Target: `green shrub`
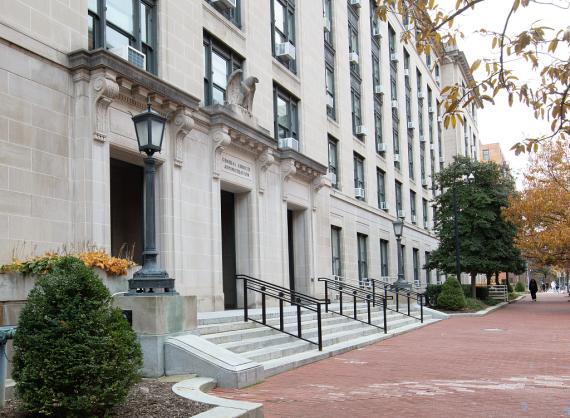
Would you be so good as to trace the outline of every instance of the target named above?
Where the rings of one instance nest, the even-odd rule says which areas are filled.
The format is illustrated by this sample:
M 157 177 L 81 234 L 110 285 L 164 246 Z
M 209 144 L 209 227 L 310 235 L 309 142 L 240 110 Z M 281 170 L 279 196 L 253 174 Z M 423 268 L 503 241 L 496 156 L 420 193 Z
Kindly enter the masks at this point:
M 515 287 L 515 291 L 518 292 L 525 292 L 526 288 L 524 284 L 520 281 L 516 283 Z
M 451 310 L 459 310 L 465 308 L 465 297 L 461 286 L 455 276 L 450 276 L 442 286 L 442 290 L 437 300 L 437 304 L 438 308 L 446 309 Z
M 485 286 L 476 286 L 476 298 L 483 301 L 487 299 L 489 296 L 488 288 Z M 471 297 L 471 285 L 469 284 L 462 284 L 462 288 L 464 293 L 464 296 L 467 298 Z
M 488 298 L 484 300 L 484 303 L 489 306 L 494 306 L 500 303 L 500 301 L 495 299 L 489 298 Z
M 514 291 L 513 287 L 509 281 L 508 286 L 508 293 L 514 293 Z
M 426 293 L 425 293 L 427 301 L 429 305 L 434 307 L 437 306 L 437 299 L 442 289 L 442 285 L 440 284 L 428 284 L 426 288 Z
M 14 367 L 13 376 L 16 382 L 16 392 L 25 409 L 35 414 L 70 417 L 101 416 L 111 407 L 123 401 L 132 385 L 139 379 L 138 370 L 142 365 L 142 354 L 135 334 L 119 310 L 110 306 L 110 293 L 96 274 L 75 257 L 62 257 L 53 267 L 52 271 L 39 279 L 22 311 L 14 341 Z
M 481 310 L 485 308 L 485 306 L 480 300 L 476 298 L 471 298 L 469 297 L 465 299 L 465 306 L 467 310 L 472 311 L 477 311 Z

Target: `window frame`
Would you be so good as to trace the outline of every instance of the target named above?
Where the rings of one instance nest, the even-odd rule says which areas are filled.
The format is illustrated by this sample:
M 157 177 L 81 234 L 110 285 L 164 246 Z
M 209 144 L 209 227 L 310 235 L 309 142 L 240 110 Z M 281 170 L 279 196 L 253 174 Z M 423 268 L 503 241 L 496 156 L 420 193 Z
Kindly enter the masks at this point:
M 242 25 L 241 16 L 241 0 L 236 0 L 236 8 L 225 8 L 216 4 L 211 0 L 205 0 L 211 6 L 225 18 L 236 26 L 236 27 L 241 29 Z
M 342 238 L 341 234 L 342 232 L 342 228 L 331 224 L 331 271 L 333 276 L 337 276 L 342 277 L 342 244 L 341 242 Z M 338 257 L 335 258 L 335 248 L 338 253 Z M 335 246 L 335 234 L 337 238 Z M 336 260 L 337 264 L 334 264 Z
M 365 190 L 365 195 L 366 195 L 365 172 L 365 159 L 359 153 L 353 153 L 354 175 L 354 188 L 361 188 Z M 359 166 L 361 169 L 362 176 L 359 176 Z M 365 200 L 365 198 L 358 197 L 360 198 L 356 198 L 360 200 Z
M 213 104 L 213 92 L 215 85 L 212 72 L 212 56 L 214 53 L 226 60 L 226 72 L 227 74 L 226 81 L 234 70 L 243 68 L 244 59 L 234 51 L 216 38 L 207 32 L 204 32 L 203 39 L 204 55 L 204 102 L 206 106 Z M 218 86 L 217 87 L 224 92 L 224 103 L 225 101 L 225 96 L 226 90 Z
M 338 155 L 338 140 L 337 140 L 329 135 L 328 140 L 328 169 L 330 173 L 335 173 L 337 182 L 331 185 L 336 189 L 340 188 L 339 187 L 339 178 Z M 334 162 L 330 160 L 332 155 L 334 155 Z M 331 153 L 331 147 L 335 151 Z
M 396 180 L 395 181 L 395 190 L 396 210 L 396 217 L 398 217 L 398 212 L 402 210 L 403 210 L 403 199 L 402 192 L 403 194 L 402 186 L 403 188 L 402 183 Z
M 382 278 L 389 277 L 389 240 L 380 239 L 380 272 Z
M 413 268 L 414 286 L 419 287 L 421 283 L 420 270 L 420 260 L 419 249 L 415 248 L 413 248 L 412 258 L 413 262 Z
M 379 168 L 377 168 L 377 187 L 378 205 L 379 209 L 380 207 L 381 202 L 386 202 L 386 172 Z
M 357 237 L 358 273 L 359 283 L 361 286 L 365 283 L 363 279 L 368 278 L 368 247 L 367 242 L 368 236 L 365 234 L 357 233 Z
M 295 138 L 301 145 L 299 127 L 299 99 L 294 96 L 286 90 L 274 83 L 273 90 L 274 124 L 274 137 L 277 141 L 281 138 L 286 138 L 290 137 Z M 284 126 L 290 135 L 282 137 L 279 136 L 279 127 L 283 125 L 279 124 L 277 107 L 278 97 L 286 102 L 288 116 L 289 126 Z M 294 109 L 294 116 L 292 114 Z
M 271 31 L 272 53 L 273 57 L 292 73 L 297 74 L 297 53 L 295 59 L 285 60 L 287 59 L 282 59 L 276 56 L 276 30 L 281 35 L 285 42 L 290 42 L 297 50 L 296 37 L 296 32 L 297 28 L 296 21 L 296 7 L 295 0 L 270 0 L 271 18 Z M 285 18 L 284 27 L 286 33 L 284 33 L 275 26 L 275 2 L 279 3 L 285 9 L 284 20 Z M 291 28 L 290 25 L 291 13 L 292 15 L 292 34 L 289 33 Z
M 411 219 L 414 224 L 418 221 L 414 222 L 413 220 L 413 216 L 417 216 L 417 206 L 416 208 L 417 200 L 417 195 L 415 191 L 411 190 L 410 191 L 410 213 Z

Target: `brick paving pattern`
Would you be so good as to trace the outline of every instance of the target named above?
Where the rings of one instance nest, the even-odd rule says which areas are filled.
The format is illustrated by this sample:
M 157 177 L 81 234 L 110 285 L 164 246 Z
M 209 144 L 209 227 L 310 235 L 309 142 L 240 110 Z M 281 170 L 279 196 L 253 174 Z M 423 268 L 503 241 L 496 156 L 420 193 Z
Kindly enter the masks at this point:
M 216 395 L 264 403 L 265 417 L 351 417 L 570 417 L 570 304 L 566 295 L 539 294 L 537 303 L 530 302 L 530 296 L 484 317 L 466 317 L 449 319 L 373 345 L 296 369 L 270 378 L 261 384 L 241 390 L 216 389 Z

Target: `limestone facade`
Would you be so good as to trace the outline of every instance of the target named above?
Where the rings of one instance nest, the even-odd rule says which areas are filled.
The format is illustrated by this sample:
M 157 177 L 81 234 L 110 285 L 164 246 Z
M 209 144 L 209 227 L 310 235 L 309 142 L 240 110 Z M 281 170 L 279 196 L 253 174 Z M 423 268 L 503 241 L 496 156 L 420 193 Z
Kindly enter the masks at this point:
M 316 278 L 333 275 L 331 226 L 339 228 L 341 276 L 357 280 L 360 271 L 373 278 L 397 276 L 396 245 L 392 224 L 396 217 L 396 182 L 401 183 L 402 211 L 406 222 L 403 237 L 406 280 L 413 282 L 415 264 L 419 287 L 425 285 L 429 275 L 422 268 L 428 253 L 438 246 L 430 228 L 433 222 L 431 176 L 460 149 L 463 132 L 443 130 L 435 109 L 442 85 L 466 76 L 464 67 L 435 54 L 431 60 L 398 42 L 405 26 L 393 15 L 388 19 L 395 36 L 396 61 L 390 50 L 389 25 L 379 22 L 377 32 L 372 28 L 370 2 L 362 0 L 358 8 L 343 0 L 333 0 L 331 16 L 333 43 L 335 119 L 327 115 L 322 1 L 291 0 L 295 31 L 295 72 L 272 55 L 272 1 L 239 0 L 239 26 L 230 21 L 213 0 L 143 0 L 154 8 L 156 75 L 142 70 L 104 49 L 89 50 L 88 7 L 94 0 L 11 0 L 0 16 L 0 263 L 9 262 L 15 249 L 25 246 L 39 253 L 86 241 L 112 252 L 111 210 L 111 160 L 142 166 L 131 116 L 142 111 L 150 97 L 153 108 L 168 119 L 157 175 L 157 229 L 161 263 L 176 280 L 176 288 L 182 295 L 196 295 L 199 311 L 224 309 L 221 210 L 221 190 L 233 193 L 235 224 L 235 271 L 288 287 L 294 269 L 294 286 L 300 291 L 319 295 L 322 290 Z M 212 38 L 240 57 L 245 75 L 259 78 L 251 115 L 230 106 L 206 103 L 204 84 L 205 38 Z M 274 86 L 294 97 L 297 106 L 299 151 L 280 148 L 275 133 Z M 361 120 L 368 134 L 353 135 L 350 61 L 348 18 L 356 14 Z M 329 175 L 328 138 L 335 138 L 338 147 L 337 188 Z M 380 82 L 385 91 L 378 102 L 373 75 L 373 48 L 379 47 Z M 364 198 L 355 197 L 355 152 L 362 160 Z M 381 136 L 388 149 L 379 153 L 375 136 L 375 103 L 381 103 Z M 377 170 L 384 171 L 386 211 L 379 207 Z M 394 164 L 394 118 L 399 119 L 400 168 Z M 469 118 L 470 144 L 478 149 L 476 116 Z M 382 271 L 380 240 L 387 241 L 386 271 Z M 358 259 L 358 234 L 367 242 Z M 395 107 L 391 98 L 391 80 L 397 90 Z M 415 193 L 415 219 L 412 215 L 411 192 Z M 423 122 L 425 142 L 420 139 L 420 118 Z M 436 62 L 441 69 L 442 79 L 435 77 Z M 436 282 L 436 273 L 431 271 L 430 280 Z M 406 90 L 411 104 L 406 110 Z M 236 291 L 239 306 L 239 282 Z

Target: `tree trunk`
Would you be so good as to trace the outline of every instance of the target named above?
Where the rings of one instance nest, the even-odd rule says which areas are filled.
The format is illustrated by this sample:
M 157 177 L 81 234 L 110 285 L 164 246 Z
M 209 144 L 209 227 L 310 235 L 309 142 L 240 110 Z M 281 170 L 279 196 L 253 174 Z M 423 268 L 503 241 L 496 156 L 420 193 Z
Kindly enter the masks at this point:
M 496 285 L 499 285 L 500 284 L 499 277 L 499 272 L 495 272 L 495 279 Z
M 476 298 L 476 277 L 477 273 L 475 272 L 471 272 L 471 296 L 472 298 Z
M 509 274 L 510 273 L 506 272 L 506 280 L 507 290 L 509 287 Z
M 491 281 L 492 273 L 486 273 L 487 285 L 488 286 L 490 286 L 491 285 Z

